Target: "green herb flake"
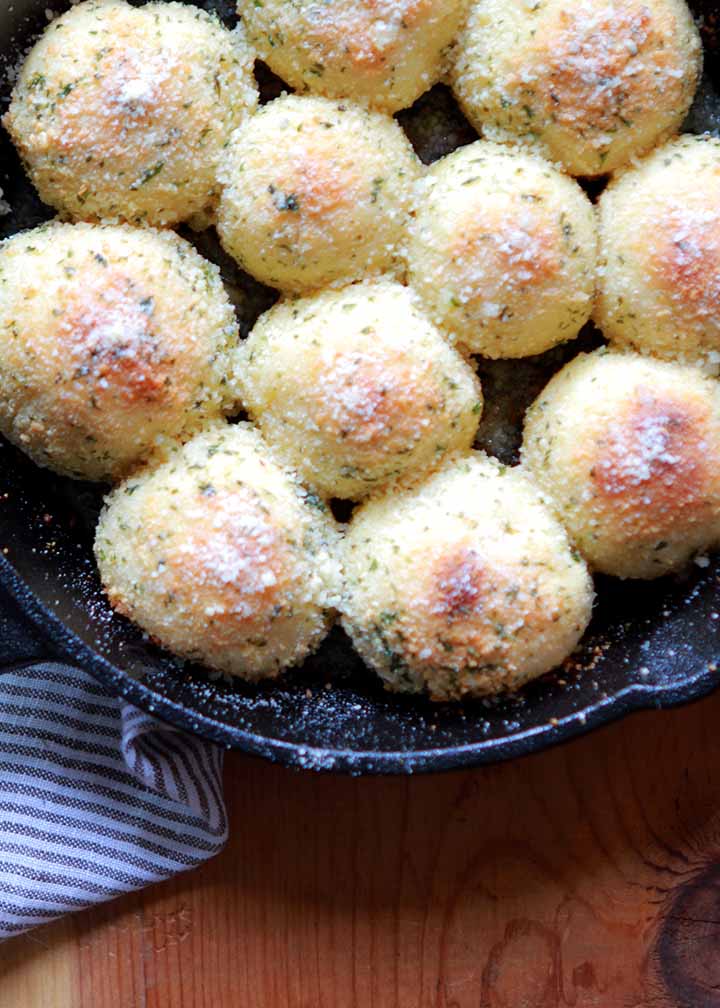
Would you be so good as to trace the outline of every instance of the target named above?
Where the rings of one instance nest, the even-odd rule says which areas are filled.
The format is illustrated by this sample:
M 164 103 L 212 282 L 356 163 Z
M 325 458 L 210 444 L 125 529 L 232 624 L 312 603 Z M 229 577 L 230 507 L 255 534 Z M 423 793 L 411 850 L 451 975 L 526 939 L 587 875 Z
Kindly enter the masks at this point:
M 298 212 L 300 209 L 300 202 L 298 196 L 294 193 L 285 193 L 276 189 L 274 185 L 269 185 L 268 189 L 273 199 L 273 203 L 277 210 L 281 212 Z
M 378 200 L 385 181 L 383 177 L 378 177 L 373 179 L 371 191 L 371 203 L 375 204 Z
M 151 167 L 145 170 L 137 180 L 130 185 L 130 190 L 134 191 L 145 185 L 161 173 L 165 166 L 165 161 L 160 161 Z

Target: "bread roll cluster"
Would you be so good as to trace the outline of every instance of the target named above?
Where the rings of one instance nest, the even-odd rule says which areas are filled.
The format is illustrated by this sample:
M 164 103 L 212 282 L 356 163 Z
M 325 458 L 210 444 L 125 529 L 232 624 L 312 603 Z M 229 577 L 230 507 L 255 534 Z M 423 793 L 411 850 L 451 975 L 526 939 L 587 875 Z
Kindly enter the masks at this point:
M 72 477 L 113 482 L 95 537 L 99 569 L 111 604 L 179 656 L 252 681 L 275 676 L 316 650 L 338 615 L 358 651 L 389 689 L 449 700 L 513 690 L 558 665 L 577 647 L 592 615 L 592 572 L 646 579 L 679 570 L 720 540 L 720 396 L 713 370 L 720 361 L 720 142 L 708 137 L 675 137 L 693 97 L 702 64 L 699 36 L 684 0 L 544 0 L 351 0 L 347 3 L 239 0 L 239 22 L 229 28 L 191 4 L 85 0 L 51 23 L 27 57 L 4 121 L 40 194 L 61 219 L 0 244 L 0 430 L 40 464 Z M 473 447 L 484 400 L 472 355 L 518 360 L 573 340 L 592 316 L 611 346 L 576 358 L 551 380 L 527 414 L 520 465 L 509 470 Z M 393 115 L 445 78 L 481 138 L 425 167 Z M 279 296 L 243 343 L 218 269 L 168 228 L 183 222 L 216 229 L 227 254 Z M 294 90 L 260 106 L 252 66 L 257 54 Z M 578 178 L 612 176 L 595 207 Z M 343 526 L 331 516 L 333 497 L 358 506 Z M 251 422 L 228 422 L 244 408 Z

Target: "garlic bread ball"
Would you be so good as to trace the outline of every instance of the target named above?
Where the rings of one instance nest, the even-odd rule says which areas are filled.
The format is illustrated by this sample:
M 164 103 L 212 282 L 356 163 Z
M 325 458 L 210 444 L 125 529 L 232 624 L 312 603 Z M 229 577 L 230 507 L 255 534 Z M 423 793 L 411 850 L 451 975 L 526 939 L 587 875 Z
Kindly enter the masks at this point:
M 597 241 L 594 209 L 579 185 L 538 156 L 480 140 L 462 148 L 435 163 L 416 185 L 415 214 L 409 229 L 407 252 L 409 282 L 418 292 L 432 319 L 469 351 L 493 358 L 516 358 L 538 354 L 565 340 L 574 339 L 590 316 L 594 297 Z
M 181 447 L 160 467 L 145 469 L 110 493 L 96 531 L 95 552 L 103 584 L 114 609 L 138 623 L 156 641 L 181 657 L 204 663 L 211 668 L 249 680 L 271 677 L 304 659 L 325 638 L 338 587 L 337 530 L 318 499 L 310 497 L 292 475 L 274 463 L 258 433 L 248 425 L 214 424 Z
M 26 58 L 4 122 L 42 199 L 67 218 L 90 221 L 142 223 L 164 226 L 212 213 L 218 194 L 217 172 L 220 155 L 232 131 L 257 103 L 257 92 L 252 75 L 252 54 L 240 29 L 229 33 L 215 17 L 189 4 L 152 2 L 138 9 L 121 0 L 86 0 L 52 22 Z
M 235 382 L 238 333 L 234 313 L 216 268 L 174 233 L 119 226 L 53 223 L 15 236 L 0 244 L 0 431 L 41 465 L 75 478 L 110 480 L 124 476 L 133 465 L 175 438 L 184 436 L 237 405 Z
M 690 106 L 700 75 L 702 50 L 699 34 L 684 0 L 561 0 L 531 3 L 526 0 L 482 0 L 474 4 L 458 43 L 452 73 L 453 89 L 469 119 L 486 139 L 535 145 L 551 161 L 561 162 L 571 175 L 597 176 L 614 170 L 678 130 Z
M 437 701 L 513 690 L 560 664 L 575 648 L 591 617 L 593 587 L 584 562 L 571 550 L 565 532 L 542 501 L 536 489 L 517 469 L 507 470 L 478 452 L 456 458 L 424 483 L 404 493 L 372 499 L 354 515 L 343 546 L 344 589 L 341 609 L 343 624 L 365 662 L 379 674 L 388 689 L 404 692 L 427 692 Z
M 384 278 L 277 305 L 261 317 L 244 345 L 241 371 L 242 400 L 276 452 L 299 472 L 306 482 L 325 496 L 356 499 L 409 474 L 415 475 L 439 464 L 448 451 L 471 448 L 482 410 L 481 386 L 473 370 L 423 315 L 411 290 Z
M 218 231 L 226 249 L 244 269 L 262 282 L 286 292 L 301 293 L 391 269 L 404 236 L 412 185 L 421 166 L 401 128 L 390 118 L 358 107 L 321 98 L 284 96 L 268 104 L 236 131 L 222 166 L 223 192 L 219 210 Z
M 595 319 L 606 337 L 619 347 L 669 358 L 720 359 L 720 140 L 709 136 L 685 136 L 656 150 L 636 167 L 623 172 L 604 192 L 600 202 L 601 259 L 598 298 Z
M 522 453 L 524 463 L 551 500 L 575 544 L 594 570 L 619 577 L 651 579 L 682 568 L 695 554 L 720 542 L 720 385 L 696 368 L 603 350 L 579 356 L 553 378 L 527 413 Z
M 250 39 L 261 57 L 275 73 L 298 91 L 307 91 L 333 98 L 349 98 L 390 113 L 409 106 L 424 92 L 440 79 L 446 68 L 448 51 L 461 24 L 468 0 L 332 0 L 320 3 L 315 0 L 239 0 L 238 9 Z

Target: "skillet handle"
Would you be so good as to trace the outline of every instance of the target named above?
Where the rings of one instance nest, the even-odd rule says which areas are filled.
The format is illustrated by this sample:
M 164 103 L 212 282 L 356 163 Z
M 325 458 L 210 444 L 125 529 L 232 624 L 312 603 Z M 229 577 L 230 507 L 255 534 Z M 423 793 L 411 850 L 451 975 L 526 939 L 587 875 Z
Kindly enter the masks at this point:
M 42 642 L 37 632 L 21 612 L 16 603 L 4 589 L 0 586 L 0 675 L 20 665 L 47 659 L 56 659 L 46 644 Z

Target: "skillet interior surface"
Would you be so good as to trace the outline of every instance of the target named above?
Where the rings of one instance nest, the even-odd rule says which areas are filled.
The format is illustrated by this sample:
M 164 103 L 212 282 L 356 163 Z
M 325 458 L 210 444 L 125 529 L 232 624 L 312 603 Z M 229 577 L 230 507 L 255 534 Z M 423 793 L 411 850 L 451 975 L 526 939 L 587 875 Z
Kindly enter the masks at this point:
M 104 489 L 61 479 L 35 466 L 0 439 L 0 577 L 55 649 L 91 670 L 109 689 L 172 723 L 224 744 L 295 766 L 362 773 L 429 771 L 475 765 L 534 751 L 639 708 L 685 702 L 709 692 L 720 682 L 720 563 L 715 559 L 680 578 L 645 585 L 599 579 L 595 618 L 579 652 L 562 669 L 533 684 L 516 697 L 455 705 L 387 695 L 358 659 L 341 630 L 336 628 L 316 656 L 277 682 L 263 687 L 215 679 L 150 645 L 140 630 L 113 614 L 100 588 L 92 556 L 92 534 Z M 486 409 L 478 444 L 508 463 L 515 462 L 523 411 L 552 373 L 579 351 L 603 342 L 589 326 L 580 340 L 528 361 L 478 363 L 486 394 Z M 424 161 L 430 161 L 476 138 L 445 87 L 439 86 L 398 117 Z M 0 238 L 52 217 L 35 195 L 4 132 L 0 137 L 0 184 L 4 191 Z M 17 0 L 0 11 L 4 109 L 22 54 L 47 22 L 46 0 Z M 200 251 L 220 264 L 245 336 L 258 314 L 274 302 L 275 294 L 241 273 L 220 251 L 213 233 L 191 236 Z M 686 128 L 720 133 L 720 100 L 716 97 L 715 4 L 695 4 L 695 12 L 705 15 L 706 75 Z M 275 96 L 282 85 L 260 66 L 263 99 Z M 231 5 L 222 0 L 201 3 L 234 24 Z M 348 508 L 338 507 L 338 517 L 347 518 Z

